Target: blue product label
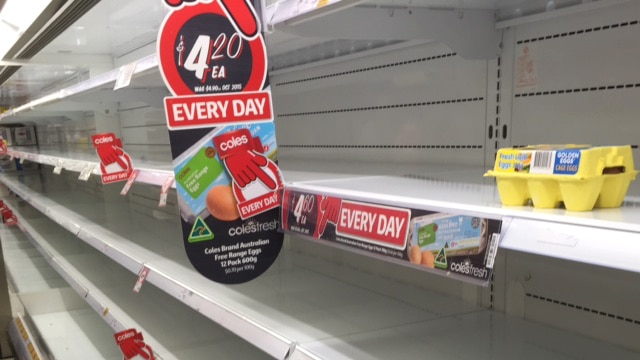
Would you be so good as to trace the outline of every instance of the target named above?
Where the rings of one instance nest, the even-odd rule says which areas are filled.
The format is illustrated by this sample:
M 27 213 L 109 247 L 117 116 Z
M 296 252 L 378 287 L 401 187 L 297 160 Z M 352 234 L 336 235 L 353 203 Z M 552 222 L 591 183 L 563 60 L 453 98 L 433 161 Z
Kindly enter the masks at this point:
M 569 150 L 560 150 L 556 152 L 556 156 L 554 169 L 553 174 L 566 175 L 575 175 L 578 171 L 580 162 L 581 154 L 580 150 L 573 149 Z

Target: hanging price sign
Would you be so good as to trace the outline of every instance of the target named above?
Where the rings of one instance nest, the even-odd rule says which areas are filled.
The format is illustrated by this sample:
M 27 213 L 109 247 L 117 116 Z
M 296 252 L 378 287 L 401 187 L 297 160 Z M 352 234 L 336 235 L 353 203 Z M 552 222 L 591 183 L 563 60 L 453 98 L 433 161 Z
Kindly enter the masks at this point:
M 172 94 L 164 102 L 172 149 L 176 189 L 179 200 L 184 244 L 191 263 L 199 272 L 213 281 L 230 284 L 246 282 L 262 274 L 276 259 L 282 246 L 283 234 L 279 232 L 279 211 L 283 182 L 281 173 L 276 163 L 277 149 L 272 102 L 267 73 L 267 56 L 258 15 L 251 0 L 164 0 L 171 10 L 162 25 L 158 39 L 158 51 L 162 76 Z

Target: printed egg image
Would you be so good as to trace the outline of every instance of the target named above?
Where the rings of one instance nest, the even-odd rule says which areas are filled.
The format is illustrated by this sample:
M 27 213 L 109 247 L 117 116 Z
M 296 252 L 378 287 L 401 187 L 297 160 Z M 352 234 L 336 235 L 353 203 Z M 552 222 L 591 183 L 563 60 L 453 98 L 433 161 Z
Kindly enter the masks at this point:
M 237 206 L 237 201 L 234 196 L 231 186 L 225 185 L 214 186 L 207 194 L 206 199 L 206 205 L 210 214 L 217 219 L 223 221 L 232 221 L 237 219 L 240 217 Z
M 434 268 L 435 266 L 435 257 L 433 253 L 430 251 L 426 250 L 421 253 L 421 265 L 430 268 Z
M 421 248 L 417 245 L 413 245 L 410 249 L 409 254 L 409 259 L 411 263 L 416 264 L 421 264 L 422 258 Z

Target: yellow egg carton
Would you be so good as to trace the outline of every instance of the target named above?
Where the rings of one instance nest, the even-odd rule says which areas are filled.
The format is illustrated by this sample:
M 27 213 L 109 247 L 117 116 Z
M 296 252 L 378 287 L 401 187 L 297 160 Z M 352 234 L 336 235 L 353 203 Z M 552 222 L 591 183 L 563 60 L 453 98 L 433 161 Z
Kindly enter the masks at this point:
M 484 175 L 496 177 L 498 191 L 503 205 L 510 206 L 518 206 L 527 205 L 530 199 L 535 208 L 557 208 L 562 201 L 566 209 L 572 211 L 588 211 L 594 208 L 612 208 L 621 206 L 631 182 L 636 179 L 637 172 L 634 168 L 632 150 L 630 146 L 618 146 L 592 147 L 588 145 L 538 145 L 521 148 L 505 148 L 498 151 L 493 171 L 489 171 Z

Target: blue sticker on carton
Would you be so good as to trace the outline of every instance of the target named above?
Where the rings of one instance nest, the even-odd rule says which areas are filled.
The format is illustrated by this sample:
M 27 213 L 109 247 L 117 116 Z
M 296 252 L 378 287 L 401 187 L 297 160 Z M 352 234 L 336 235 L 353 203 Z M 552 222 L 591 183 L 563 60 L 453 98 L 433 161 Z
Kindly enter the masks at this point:
M 566 175 L 573 175 L 578 172 L 581 156 L 581 151 L 576 149 L 572 149 L 568 150 L 560 150 L 556 152 L 553 174 Z

